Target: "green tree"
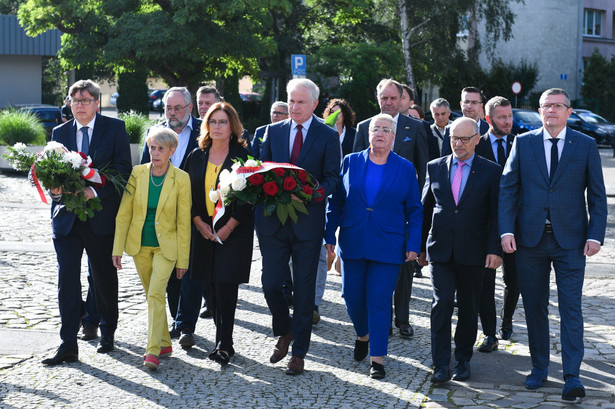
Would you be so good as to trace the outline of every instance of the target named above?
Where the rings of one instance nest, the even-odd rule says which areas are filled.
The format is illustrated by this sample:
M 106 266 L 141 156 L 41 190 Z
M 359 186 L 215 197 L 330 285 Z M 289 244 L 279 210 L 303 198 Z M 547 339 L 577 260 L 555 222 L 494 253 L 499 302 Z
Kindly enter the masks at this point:
M 581 95 L 587 99 L 598 99 L 599 114 L 611 120 L 615 120 L 615 59 L 608 60 L 595 49 L 587 62 L 583 75 L 583 83 L 581 89 Z

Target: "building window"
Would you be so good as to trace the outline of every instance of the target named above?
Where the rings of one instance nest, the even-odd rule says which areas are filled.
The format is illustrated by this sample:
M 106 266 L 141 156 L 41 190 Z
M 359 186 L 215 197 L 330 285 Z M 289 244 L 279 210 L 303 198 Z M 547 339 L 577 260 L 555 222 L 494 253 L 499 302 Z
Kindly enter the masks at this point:
M 601 36 L 602 16 L 602 12 L 595 10 L 590 10 L 586 9 L 584 12 L 584 35 L 589 36 L 593 36 L 597 37 Z

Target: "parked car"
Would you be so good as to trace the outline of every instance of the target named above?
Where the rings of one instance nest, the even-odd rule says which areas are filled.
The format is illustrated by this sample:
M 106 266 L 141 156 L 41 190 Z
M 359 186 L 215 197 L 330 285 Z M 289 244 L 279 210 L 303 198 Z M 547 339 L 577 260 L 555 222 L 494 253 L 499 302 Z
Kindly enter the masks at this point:
M 513 108 L 513 124 L 512 133 L 516 135 L 524 133 L 542 127 L 542 122 L 540 114 L 536 111 L 530 110 Z
M 258 93 L 252 92 L 241 92 L 240 95 L 241 100 L 245 102 L 257 102 L 262 100 L 263 95 Z
M 574 109 L 568 120 L 568 126 L 585 134 L 594 138 L 599 145 L 605 145 L 614 146 L 615 140 L 615 125 L 599 115 L 584 109 Z
M 156 111 L 163 112 L 164 110 L 164 104 L 162 103 L 162 99 L 166 93 L 167 89 L 156 89 L 151 92 L 148 99 L 148 106 L 150 110 L 154 110 Z M 154 105 L 157 100 L 158 102 L 155 107 L 155 105 Z
M 14 106 L 14 107 L 20 110 L 25 111 L 29 111 L 36 115 L 42 123 L 46 130 L 48 139 L 50 139 L 53 128 L 57 126 L 61 123 L 61 112 L 59 107 L 53 105 L 43 104 L 18 104 Z

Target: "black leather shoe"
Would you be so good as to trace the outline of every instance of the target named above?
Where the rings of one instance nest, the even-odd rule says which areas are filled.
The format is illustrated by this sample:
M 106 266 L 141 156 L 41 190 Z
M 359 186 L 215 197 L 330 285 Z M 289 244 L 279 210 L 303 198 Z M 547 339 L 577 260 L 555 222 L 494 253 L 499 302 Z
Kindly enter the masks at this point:
M 91 325 L 87 325 L 82 327 L 82 334 L 80 338 L 82 340 L 87 341 L 92 340 L 98 338 L 98 328 L 95 326 Z
M 414 330 L 412 326 L 408 323 L 406 322 L 402 322 L 404 323 L 400 323 L 399 330 L 400 336 L 405 337 L 412 337 L 414 334 Z
M 179 329 L 173 328 L 169 331 L 170 338 L 172 339 L 176 339 L 180 337 L 181 336 L 181 332 Z
M 422 271 L 420 269 L 416 269 L 414 275 L 415 278 L 422 278 L 423 276 Z
M 212 314 L 211 310 L 207 307 L 201 312 L 200 317 L 205 319 L 210 318 L 212 318 Z
M 375 362 L 371 362 L 370 365 L 370 377 L 373 379 L 382 379 L 385 377 L 386 373 L 383 365 L 379 363 Z
M 358 339 L 355 342 L 354 355 L 354 359 L 357 361 L 362 361 L 367 356 L 368 352 L 369 341 L 362 341 Z
M 460 381 L 464 381 L 470 378 L 470 366 L 469 362 L 459 361 L 453 371 L 452 378 L 453 380 Z
M 195 339 L 192 333 L 183 333 L 180 338 L 179 341 L 180 346 L 185 349 L 189 349 L 193 347 L 195 344 Z
M 99 346 L 97 350 L 98 353 L 108 353 L 114 350 L 114 337 L 109 335 L 105 335 L 101 337 L 101 338 Z
M 57 351 L 55 355 L 51 358 L 44 359 L 42 362 L 43 365 L 52 366 L 58 365 L 64 362 L 74 362 L 78 361 L 78 349 L 67 349 L 61 346 L 60 346 Z
M 431 380 L 432 383 L 441 383 L 449 381 L 451 378 L 450 371 L 448 366 L 437 366 L 434 370 Z
M 500 331 L 500 335 L 502 340 L 508 340 L 512 337 L 513 329 L 512 320 L 503 320 L 502 323 Z
M 498 350 L 498 339 L 494 336 L 486 336 L 481 343 L 478 348 L 478 351 L 487 353 Z

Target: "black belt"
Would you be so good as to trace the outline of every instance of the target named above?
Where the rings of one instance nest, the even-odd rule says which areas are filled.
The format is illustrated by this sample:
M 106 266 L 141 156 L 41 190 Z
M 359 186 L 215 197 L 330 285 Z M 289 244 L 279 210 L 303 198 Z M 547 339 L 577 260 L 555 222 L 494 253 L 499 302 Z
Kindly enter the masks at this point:
M 546 223 L 544 229 L 544 233 L 551 234 L 553 234 L 553 231 L 552 224 L 548 223 Z

